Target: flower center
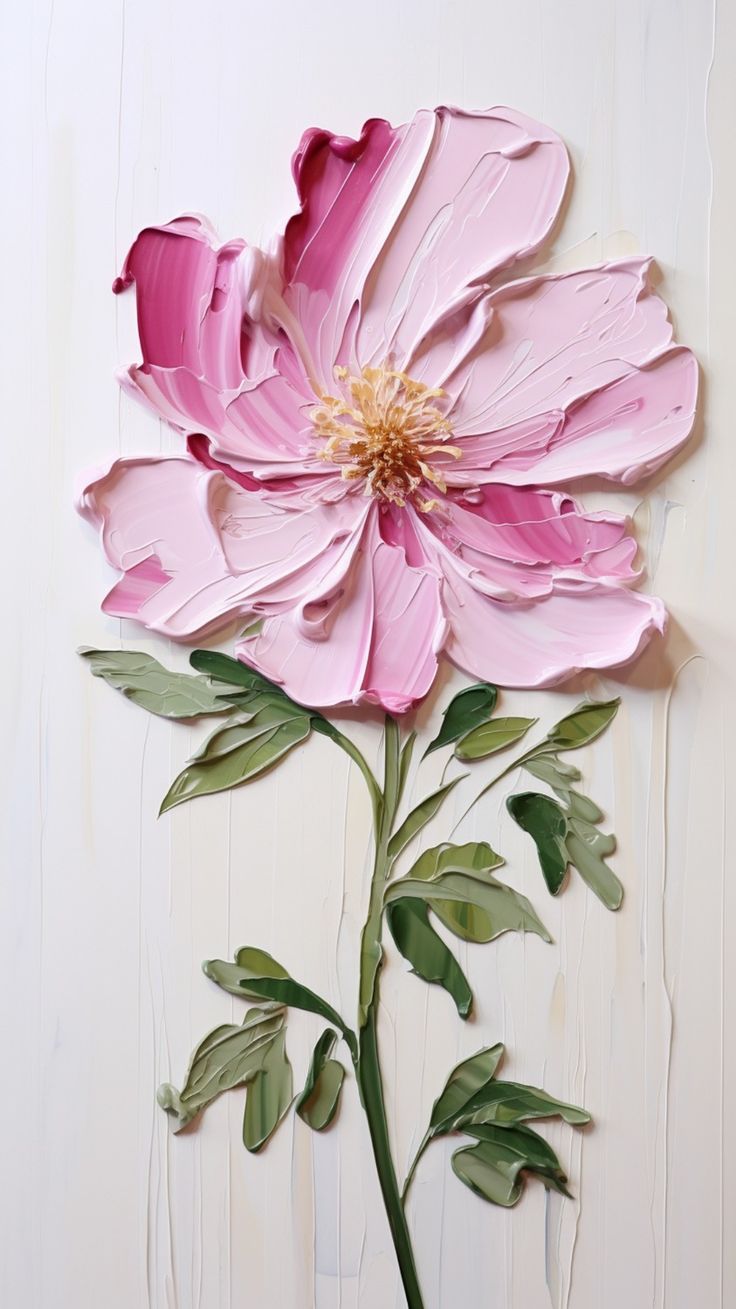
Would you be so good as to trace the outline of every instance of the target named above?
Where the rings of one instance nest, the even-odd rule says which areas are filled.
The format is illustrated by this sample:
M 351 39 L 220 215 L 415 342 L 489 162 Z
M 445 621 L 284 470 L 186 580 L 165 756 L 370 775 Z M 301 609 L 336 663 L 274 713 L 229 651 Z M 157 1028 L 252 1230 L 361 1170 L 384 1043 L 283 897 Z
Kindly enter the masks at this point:
M 446 485 L 440 469 L 432 465 L 437 454 L 461 458 L 461 449 L 446 443 L 451 431 L 449 423 L 435 402 L 445 396 L 442 388 L 431 389 L 402 372 L 386 367 L 364 368 L 359 376 L 350 375 L 345 368 L 335 367 L 338 395 L 324 394 L 310 415 L 317 437 L 325 441 L 318 457 L 341 466 L 343 479 L 365 481 L 365 494 L 403 507 L 409 502 L 424 513 L 436 508 L 440 502 L 426 495 L 427 482 L 444 493 Z

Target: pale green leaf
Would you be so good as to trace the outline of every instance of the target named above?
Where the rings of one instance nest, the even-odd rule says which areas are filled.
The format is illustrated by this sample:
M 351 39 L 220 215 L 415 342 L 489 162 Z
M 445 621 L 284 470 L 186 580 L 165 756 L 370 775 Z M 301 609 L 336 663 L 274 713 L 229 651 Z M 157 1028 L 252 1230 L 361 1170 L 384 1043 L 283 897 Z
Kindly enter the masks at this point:
M 156 715 L 169 718 L 182 719 L 230 712 L 231 706 L 221 695 L 225 687 L 214 685 L 209 677 L 179 673 L 168 670 L 152 657 L 139 651 L 101 650 L 83 647 L 77 652 L 88 660 L 94 676 L 101 678 L 139 706 Z
M 400 899 L 411 898 L 423 900 L 443 918 L 447 905 L 454 902 L 475 907 L 485 913 L 490 934 L 486 939 L 491 940 L 509 930 L 535 933 L 548 942 L 552 939 L 526 897 L 489 876 L 485 881 L 465 873 L 447 873 L 430 882 L 408 877 L 399 879 L 388 886 L 385 893 L 385 903 L 390 904 Z
M 271 1044 L 260 1069 L 247 1087 L 243 1126 L 243 1142 L 250 1152 L 257 1153 L 266 1143 L 275 1131 L 288 1109 L 292 1099 L 293 1081 L 292 1069 L 285 1050 L 285 1031 L 282 1029 Z
M 221 756 L 217 756 L 188 765 L 174 781 L 162 803 L 159 813 L 163 813 L 177 805 L 194 798 L 227 790 L 258 777 L 310 735 L 310 718 L 300 717 L 284 723 Z
M 395 859 L 402 851 L 438 812 L 444 800 L 465 775 L 463 774 L 440 787 L 412 810 L 391 839 L 388 846 L 388 854 L 391 859 Z
M 337 1038 L 334 1031 L 327 1029 L 318 1040 L 313 1053 L 304 1088 L 296 1102 L 296 1112 L 314 1131 L 323 1131 L 330 1125 L 336 1114 L 346 1070 L 341 1063 L 330 1056 Z
M 457 758 L 466 761 L 482 759 L 494 754 L 503 749 L 518 742 L 538 720 L 534 718 L 512 717 L 492 719 L 465 735 L 455 746 L 455 754 Z
M 571 713 L 558 722 L 547 734 L 547 739 L 553 749 L 567 750 L 579 748 L 590 743 L 604 732 L 617 713 L 620 703 L 620 697 L 607 702 L 583 702 Z
M 176 1119 L 175 1132 L 185 1128 L 203 1108 L 224 1091 L 249 1082 L 261 1071 L 273 1043 L 283 1028 L 284 1019 L 283 1008 L 268 1007 L 249 1009 L 241 1026 L 221 1025 L 208 1034 L 196 1049 L 191 1059 L 183 1087 L 180 1092 L 170 1084 L 164 1084 L 158 1091 L 158 1103 Z

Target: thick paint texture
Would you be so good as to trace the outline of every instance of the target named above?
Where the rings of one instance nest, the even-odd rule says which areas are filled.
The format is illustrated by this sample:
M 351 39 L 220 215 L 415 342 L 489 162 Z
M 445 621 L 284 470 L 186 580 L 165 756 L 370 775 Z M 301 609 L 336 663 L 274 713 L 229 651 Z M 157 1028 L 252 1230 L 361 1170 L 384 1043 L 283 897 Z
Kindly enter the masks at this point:
M 635 543 L 620 515 L 586 512 L 559 487 L 584 475 L 629 485 L 657 470 L 688 437 L 696 405 L 697 366 L 689 350 L 674 346 L 665 305 L 650 288 L 647 259 L 629 258 L 570 273 L 509 281 L 509 269 L 539 249 L 553 230 L 568 183 L 568 154 L 555 132 L 508 108 L 471 113 L 441 107 L 399 127 L 370 119 L 357 141 L 315 129 L 305 132 L 292 163 L 301 208 L 269 251 L 236 240 L 220 246 L 205 219 L 189 216 L 139 234 L 113 289 L 135 286 L 142 363 L 123 374 L 123 385 L 183 434 L 180 456 L 120 460 L 85 480 L 80 509 L 99 528 L 106 556 L 121 575 L 102 607 L 178 640 L 191 640 L 238 618 L 262 618 L 259 632 L 237 642 L 236 653 L 307 705 L 373 702 L 400 714 L 429 692 L 441 651 L 472 676 L 509 686 L 550 686 L 582 668 L 600 669 L 630 661 L 666 620 L 661 601 L 636 590 Z

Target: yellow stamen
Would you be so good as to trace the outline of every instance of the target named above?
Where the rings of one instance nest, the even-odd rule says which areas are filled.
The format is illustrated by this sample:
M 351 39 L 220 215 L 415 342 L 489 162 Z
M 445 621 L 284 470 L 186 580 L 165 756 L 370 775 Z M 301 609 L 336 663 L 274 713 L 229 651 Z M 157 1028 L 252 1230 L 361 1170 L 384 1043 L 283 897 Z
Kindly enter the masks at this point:
M 440 506 L 438 499 L 426 499 L 422 490 L 429 483 L 444 493 L 447 486 L 441 470 L 433 465 L 432 455 L 446 455 L 458 460 L 462 455 L 461 448 L 446 443 L 451 431 L 449 422 L 435 402 L 446 396 L 442 388 L 430 388 L 403 372 L 386 367 L 367 367 L 356 377 L 343 367 L 335 367 L 334 374 L 341 394 L 320 396 L 310 415 L 316 436 L 325 442 L 318 453 L 320 458 L 340 465 L 344 480 L 365 480 L 364 493 L 401 507 L 410 501 L 424 514 Z

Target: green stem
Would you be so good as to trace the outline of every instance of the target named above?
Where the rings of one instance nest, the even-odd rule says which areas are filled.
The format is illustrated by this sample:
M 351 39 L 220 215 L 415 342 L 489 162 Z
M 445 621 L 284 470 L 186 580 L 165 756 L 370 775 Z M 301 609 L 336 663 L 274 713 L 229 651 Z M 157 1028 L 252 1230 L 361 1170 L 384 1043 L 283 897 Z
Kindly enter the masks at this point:
M 524 753 L 512 762 L 483 787 L 470 803 L 455 823 L 450 833 L 450 839 L 478 801 L 485 795 L 500 781 L 510 773 L 537 755 L 545 753 L 546 742 L 541 742 Z
M 374 864 L 367 919 L 362 933 L 359 999 L 359 1054 L 356 1066 L 356 1076 L 362 1104 L 366 1114 L 379 1181 L 407 1302 L 408 1309 L 424 1309 L 410 1238 L 391 1152 L 377 1042 L 377 1011 L 382 950 L 381 944 L 383 891 L 390 869 L 388 849 L 400 797 L 401 779 L 398 726 L 387 715 L 384 742 L 384 785 L 380 811 L 376 811 Z
M 405 1204 L 412 1181 L 419 1163 L 427 1147 L 433 1138 L 429 1130 L 425 1135 L 412 1161 L 405 1180 L 401 1194 L 402 1204 Z
M 418 1279 L 411 1242 L 391 1153 L 385 1109 L 376 1035 L 376 1010 L 372 1005 L 366 1025 L 360 1031 L 360 1052 L 357 1075 L 361 1098 L 367 1119 L 379 1181 L 407 1302 L 408 1309 L 424 1309 L 424 1303 Z

